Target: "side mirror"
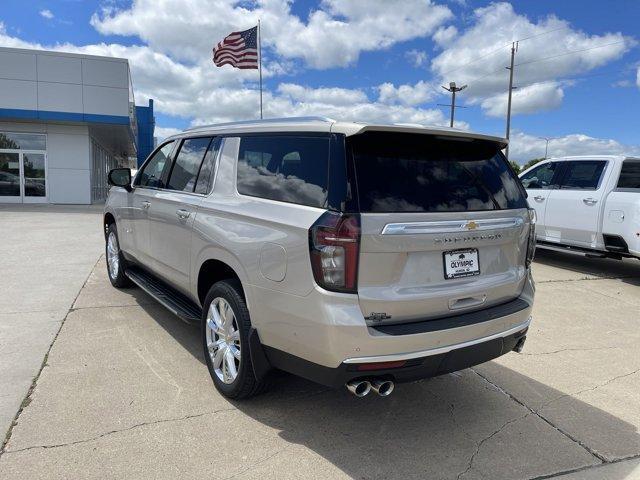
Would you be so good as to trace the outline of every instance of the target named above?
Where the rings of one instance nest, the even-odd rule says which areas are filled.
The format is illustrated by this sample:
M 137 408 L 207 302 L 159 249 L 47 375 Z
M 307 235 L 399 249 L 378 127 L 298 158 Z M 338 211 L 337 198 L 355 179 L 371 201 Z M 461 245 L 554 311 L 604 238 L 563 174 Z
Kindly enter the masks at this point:
M 108 183 L 111 185 L 120 187 L 124 188 L 128 191 L 132 191 L 131 182 L 131 169 L 127 168 L 116 168 L 111 170 L 108 175 Z

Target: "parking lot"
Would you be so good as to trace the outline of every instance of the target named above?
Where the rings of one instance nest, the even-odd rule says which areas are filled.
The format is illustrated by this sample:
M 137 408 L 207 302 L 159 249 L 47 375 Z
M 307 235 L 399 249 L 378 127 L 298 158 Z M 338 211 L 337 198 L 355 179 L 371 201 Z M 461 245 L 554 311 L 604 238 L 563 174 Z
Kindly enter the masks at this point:
M 474 368 L 417 383 L 397 385 L 391 397 L 352 397 L 345 389 L 333 390 L 284 374 L 275 376 L 269 392 L 246 402 L 230 402 L 215 392 L 202 356 L 198 329 L 181 322 L 140 290 L 116 291 L 109 283 L 104 262 L 99 210 L 94 207 L 0 207 L 0 243 L 3 290 L 0 326 L 0 425 L 8 437 L 0 457 L 0 479 L 138 478 L 306 478 L 535 479 L 567 474 L 561 478 L 615 479 L 640 478 L 640 262 L 591 259 L 539 250 L 534 267 L 537 289 L 534 319 L 523 354 L 512 353 Z

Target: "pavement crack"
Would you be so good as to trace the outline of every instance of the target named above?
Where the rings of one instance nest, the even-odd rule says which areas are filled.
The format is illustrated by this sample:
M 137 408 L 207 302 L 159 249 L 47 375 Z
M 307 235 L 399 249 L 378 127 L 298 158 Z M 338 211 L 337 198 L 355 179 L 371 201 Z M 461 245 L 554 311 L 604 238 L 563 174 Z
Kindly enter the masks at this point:
M 254 469 L 260 465 L 266 462 L 288 449 L 292 445 L 288 445 L 266 457 L 229 476 L 222 479 L 225 480 L 229 480 L 237 477 L 242 474 Z
M 567 395 L 560 396 L 549 402 L 536 410 L 528 406 L 522 401 L 502 388 L 471 367 L 470 370 L 498 390 L 539 418 L 560 433 L 578 445 L 602 463 L 607 463 L 607 459 L 580 440 L 553 423 L 540 412 L 546 405 Z M 633 374 L 633 372 L 616 378 L 619 378 Z
M 520 355 L 527 356 L 535 356 L 550 355 L 564 352 L 575 351 L 584 352 L 589 351 L 606 350 L 617 349 L 621 347 L 589 347 L 587 348 L 570 348 L 560 349 L 552 351 L 542 352 L 521 352 Z
M 49 346 L 38 371 L 34 377 L 27 393 L 23 399 L 19 408 L 15 415 L 11 424 L 6 434 L 0 449 L 0 459 L 6 452 L 6 448 L 12 434 L 14 428 L 17 424 L 19 418 L 24 409 L 28 406 L 31 401 L 31 397 L 36 387 L 37 383 L 44 368 L 47 364 L 50 353 L 72 309 L 80 294 L 86 285 L 93 272 L 102 258 L 102 255 L 100 255 L 93 266 L 90 270 L 81 287 L 78 291 L 64 317 L 61 321 L 57 331 Z
M 130 431 L 141 427 L 174 422 L 178 422 L 209 415 L 213 415 L 224 412 L 238 410 L 234 407 L 232 408 L 220 409 L 212 411 L 166 419 L 162 419 L 135 424 L 125 428 L 121 429 L 112 430 L 93 437 L 64 443 L 48 445 L 36 445 L 14 450 L 5 451 L 5 454 L 8 455 L 36 449 L 47 449 L 58 448 L 93 442 L 114 434 Z
M 532 411 L 528 411 L 523 415 L 519 416 L 504 423 L 496 430 L 476 443 L 476 447 L 468 462 L 465 470 L 461 472 L 457 475 L 456 479 L 459 480 L 470 471 L 473 466 L 473 464 L 483 445 L 489 440 L 501 432 L 507 427 L 512 424 L 523 419 L 532 414 Z
M 640 369 L 636 369 L 636 370 L 610 378 L 602 383 L 597 385 L 574 392 L 563 394 L 552 399 L 545 403 L 540 407 L 538 408 L 538 412 L 545 408 L 551 404 L 556 402 L 561 399 L 565 398 L 569 396 L 576 396 L 586 392 L 593 391 L 597 389 L 607 385 L 613 382 L 623 378 L 628 377 L 640 372 Z

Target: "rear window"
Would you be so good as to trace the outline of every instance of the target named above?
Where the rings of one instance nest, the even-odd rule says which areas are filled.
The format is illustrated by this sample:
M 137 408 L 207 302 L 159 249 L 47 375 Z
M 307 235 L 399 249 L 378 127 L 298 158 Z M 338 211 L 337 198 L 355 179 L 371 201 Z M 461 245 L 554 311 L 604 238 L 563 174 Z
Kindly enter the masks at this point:
M 241 194 L 309 206 L 322 207 L 326 204 L 327 194 L 329 150 L 329 136 L 294 136 L 282 135 L 280 136 L 255 136 L 241 138 L 238 162 L 237 189 Z
M 599 187 L 602 174 L 606 165 L 605 161 L 571 161 L 566 163 L 566 168 L 559 185 L 561 189 L 595 190 Z
M 522 188 L 497 146 L 493 143 L 479 140 L 464 141 L 417 134 L 400 134 L 381 132 L 368 132 L 346 139 L 354 160 L 360 207 L 362 212 L 439 212 L 476 211 L 527 208 L 527 203 Z
M 621 172 L 618 183 L 617 188 L 630 189 L 640 189 L 640 161 L 625 161 L 622 167 Z

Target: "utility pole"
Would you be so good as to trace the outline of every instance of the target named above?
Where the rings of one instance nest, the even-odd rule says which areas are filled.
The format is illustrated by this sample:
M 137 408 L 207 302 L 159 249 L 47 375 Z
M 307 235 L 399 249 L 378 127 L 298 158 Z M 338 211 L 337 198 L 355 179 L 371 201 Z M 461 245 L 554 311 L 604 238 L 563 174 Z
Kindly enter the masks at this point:
M 509 80 L 508 101 L 507 112 L 506 135 L 508 141 L 510 137 L 511 107 L 512 103 L 512 92 L 515 87 L 513 86 L 514 66 L 515 53 L 517 52 L 518 46 L 518 42 L 513 42 L 512 45 L 511 54 L 510 67 L 505 67 L 510 71 Z M 508 143 L 506 148 L 505 153 L 507 160 L 509 156 L 509 146 Z
M 456 106 L 455 103 L 456 93 L 465 89 L 468 85 L 464 85 L 461 87 L 456 87 L 456 82 L 450 82 L 449 88 L 442 86 L 442 88 L 452 93 L 452 99 L 450 107 L 451 107 L 450 122 L 450 127 L 453 127 L 454 123 L 454 114 Z
M 548 149 L 549 141 L 554 139 L 557 137 L 537 137 L 546 141 L 545 152 L 544 160 L 545 158 L 545 161 L 548 157 Z

